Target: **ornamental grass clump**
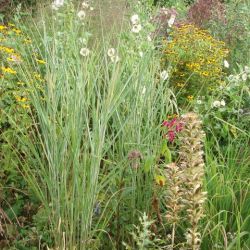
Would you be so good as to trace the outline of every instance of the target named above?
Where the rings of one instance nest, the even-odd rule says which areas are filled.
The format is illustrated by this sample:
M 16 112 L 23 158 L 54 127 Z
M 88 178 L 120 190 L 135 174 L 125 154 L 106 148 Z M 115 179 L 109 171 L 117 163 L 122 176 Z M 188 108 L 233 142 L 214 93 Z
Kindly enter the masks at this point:
M 205 135 L 202 129 L 201 122 L 197 114 L 195 113 L 188 113 L 182 117 L 185 124 L 180 137 L 180 142 L 181 142 L 179 154 L 180 158 L 179 165 L 183 172 L 183 178 L 184 186 L 185 190 L 184 203 L 186 207 L 187 217 L 188 224 L 189 226 L 186 233 L 186 239 L 187 249 L 197 250 L 200 249 L 201 239 L 200 229 L 199 226 L 199 222 L 204 215 L 203 208 L 204 203 L 206 199 L 206 192 L 202 191 L 204 172 L 204 165 L 205 167 L 203 156 L 204 153 L 202 148 L 203 146 L 202 142 Z
M 220 41 L 211 36 L 207 30 L 203 30 L 191 24 L 185 24 L 174 28 L 170 34 L 168 39 L 163 41 L 162 68 L 168 68 L 170 64 L 172 67 L 170 84 L 181 92 L 183 96 L 187 99 L 187 96 L 194 95 L 198 90 L 201 92 L 205 92 L 214 86 L 218 85 L 225 73 L 223 71 L 223 60 L 227 57 L 228 52 L 223 41 Z

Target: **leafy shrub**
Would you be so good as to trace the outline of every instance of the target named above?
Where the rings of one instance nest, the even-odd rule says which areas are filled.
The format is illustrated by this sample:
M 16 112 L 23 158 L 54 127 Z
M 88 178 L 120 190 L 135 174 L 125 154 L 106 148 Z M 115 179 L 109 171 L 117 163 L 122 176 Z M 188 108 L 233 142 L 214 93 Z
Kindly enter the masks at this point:
M 213 20 L 217 20 L 225 24 L 226 20 L 225 19 L 225 6 L 218 0 L 198 0 L 197 2 L 190 6 L 188 13 L 188 20 L 194 24 L 198 26 L 202 26 L 207 25 L 209 21 Z
M 30 8 L 34 8 L 36 5 L 38 1 L 34 0 L 0 0 L 0 8 L 1 18 L 9 19 L 10 16 L 14 13 L 16 8 L 19 7 Z
M 168 40 L 164 40 L 163 45 L 163 52 L 162 63 L 163 67 L 172 66 L 172 77 L 170 82 L 175 88 L 179 88 L 183 94 L 188 95 L 190 100 L 192 95 L 198 90 L 205 92 L 210 88 L 220 82 L 224 74 L 223 71 L 223 59 L 228 55 L 228 51 L 225 47 L 225 43 L 214 38 L 205 30 L 200 29 L 190 24 L 185 24 L 173 29 Z
M 153 0 L 153 4 L 156 5 L 166 6 L 170 7 L 177 4 L 175 0 Z M 187 5 L 187 6 L 192 4 L 195 1 L 193 0 L 185 0 L 181 1 L 183 4 Z
M 222 25 L 220 21 L 212 20 L 210 23 L 209 28 L 212 33 L 213 34 L 224 41 L 230 49 L 230 60 L 231 64 L 235 66 L 238 64 L 249 64 L 250 52 L 250 28 L 249 24 L 250 22 L 249 1 L 232 1 L 225 6 L 226 25 Z

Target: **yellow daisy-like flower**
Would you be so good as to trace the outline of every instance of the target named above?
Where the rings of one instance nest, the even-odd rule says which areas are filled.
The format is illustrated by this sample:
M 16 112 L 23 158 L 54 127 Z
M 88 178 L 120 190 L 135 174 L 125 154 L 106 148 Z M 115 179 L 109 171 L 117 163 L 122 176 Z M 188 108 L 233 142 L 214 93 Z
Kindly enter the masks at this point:
M 22 104 L 22 107 L 26 109 L 30 108 L 30 105 L 24 104 Z
M 194 99 L 193 95 L 189 95 L 188 97 L 187 95 L 187 99 L 190 101 L 192 101 Z
M 18 73 L 17 72 L 9 67 L 1 67 L 1 70 L 6 73 L 14 74 Z
M 22 31 L 18 29 L 14 28 L 11 30 L 14 31 L 17 35 L 21 34 Z
M 32 40 L 28 38 L 27 38 L 23 40 L 25 44 L 31 44 L 32 42 Z
M 7 28 L 7 27 L 3 25 L 0 25 L 0 31 L 8 29 Z
M 26 102 L 28 99 L 25 97 L 15 96 L 16 101 L 21 102 Z
M 14 53 L 14 49 L 12 48 L 7 47 L 3 46 L 0 46 L 0 50 L 10 54 L 13 53 Z
M 182 88 L 186 85 L 183 83 L 177 83 L 177 87 Z
M 46 64 L 46 62 L 45 61 L 40 59 L 36 59 L 36 61 L 40 64 Z
M 16 63 L 20 63 L 21 62 L 21 58 L 20 55 L 16 54 L 11 54 L 13 55 L 9 55 L 11 56 L 7 58 L 8 61 Z
M 36 72 L 35 71 L 33 75 L 36 80 L 43 81 L 43 80 L 40 74 Z

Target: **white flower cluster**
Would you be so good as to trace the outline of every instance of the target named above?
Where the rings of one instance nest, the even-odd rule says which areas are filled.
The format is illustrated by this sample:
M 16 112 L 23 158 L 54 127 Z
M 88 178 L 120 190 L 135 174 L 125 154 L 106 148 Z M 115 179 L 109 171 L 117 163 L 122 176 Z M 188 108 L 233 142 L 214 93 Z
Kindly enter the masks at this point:
M 165 70 L 164 70 L 160 73 L 160 77 L 163 81 L 167 80 L 168 76 L 169 78 L 169 73 Z
M 80 21 L 84 21 L 85 17 L 86 17 L 86 13 L 85 11 L 89 10 L 93 10 L 93 7 L 90 6 L 89 1 L 83 1 L 81 6 L 82 8 L 77 14 L 77 15 L 80 20 Z M 85 57 L 89 56 L 90 52 L 90 51 L 87 47 L 83 47 L 82 49 L 81 47 L 80 54 L 84 57 Z M 87 42 L 85 38 L 80 38 L 79 41 L 85 45 L 86 45 Z
M 170 19 L 168 21 L 168 26 L 171 28 L 173 25 L 175 21 L 176 15 L 172 14 L 170 17 Z
M 55 0 L 52 4 L 52 9 L 56 11 L 61 7 L 64 5 L 64 0 Z
M 80 53 L 82 56 L 86 57 L 90 54 L 90 50 L 89 49 L 85 47 L 86 48 L 81 48 Z
M 82 6 L 82 8 L 78 13 L 77 15 L 80 20 L 83 21 L 85 19 L 86 15 L 86 10 L 88 10 L 88 9 L 92 11 L 94 8 L 90 6 L 89 2 L 88 1 L 84 1 L 81 6 Z
M 232 83 L 237 86 L 241 81 L 247 81 L 247 79 L 250 79 L 250 67 L 246 66 L 244 66 L 243 70 L 242 68 L 239 74 L 233 75 L 229 75 L 227 78 L 230 83 Z
M 243 71 L 241 75 L 242 80 L 245 81 L 248 79 L 250 79 L 250 67 L 246 66 L 245 66 Z
M 225 68 L 229 68 L 229 66 L 230 66 L 228 61 L 226 60 L 224 60 L 223 63 Z
M 130 30 L 134 33 L 139 33 L 141 31 L 142 27 L 140 23 L 140 20 L 138 15 L 136 14 L 132 16 L 131 16 L 130 20 L 132 24 L 132 29 Z
M 222 99 L 221 101 L 217 100 L 213 102 L 212 107 L 216 108 L 223 107 L 226 105 L 225 101 Z
M 113 48 L 109 48 L 111 49 L 108 49 L 107 55 L 108 55 L 113 63 L 117 63 L 120 59 L 118 55 L 116 50 Z

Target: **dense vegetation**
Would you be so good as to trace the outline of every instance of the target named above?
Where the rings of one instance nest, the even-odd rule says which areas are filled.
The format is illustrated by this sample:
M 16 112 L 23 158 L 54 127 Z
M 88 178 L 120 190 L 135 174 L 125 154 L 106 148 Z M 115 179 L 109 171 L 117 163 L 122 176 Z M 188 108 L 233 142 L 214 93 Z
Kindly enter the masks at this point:
M 19 6 L 15 0 L 8 6 L 2 6 L 0 30 L 0 162 L 0 249 L 53 249 L 57 250 L 90 249 L 177 249 L 208 250 L 215 249 L 248 250 L 250 245 L 250 143 L 249 139 L 250 101 L 250 0 L 231 1 L 209 0 L 185 1 L 181 0 L 101 1 L 90 1 L 56 0 L 52 2 L 25 1 Z

